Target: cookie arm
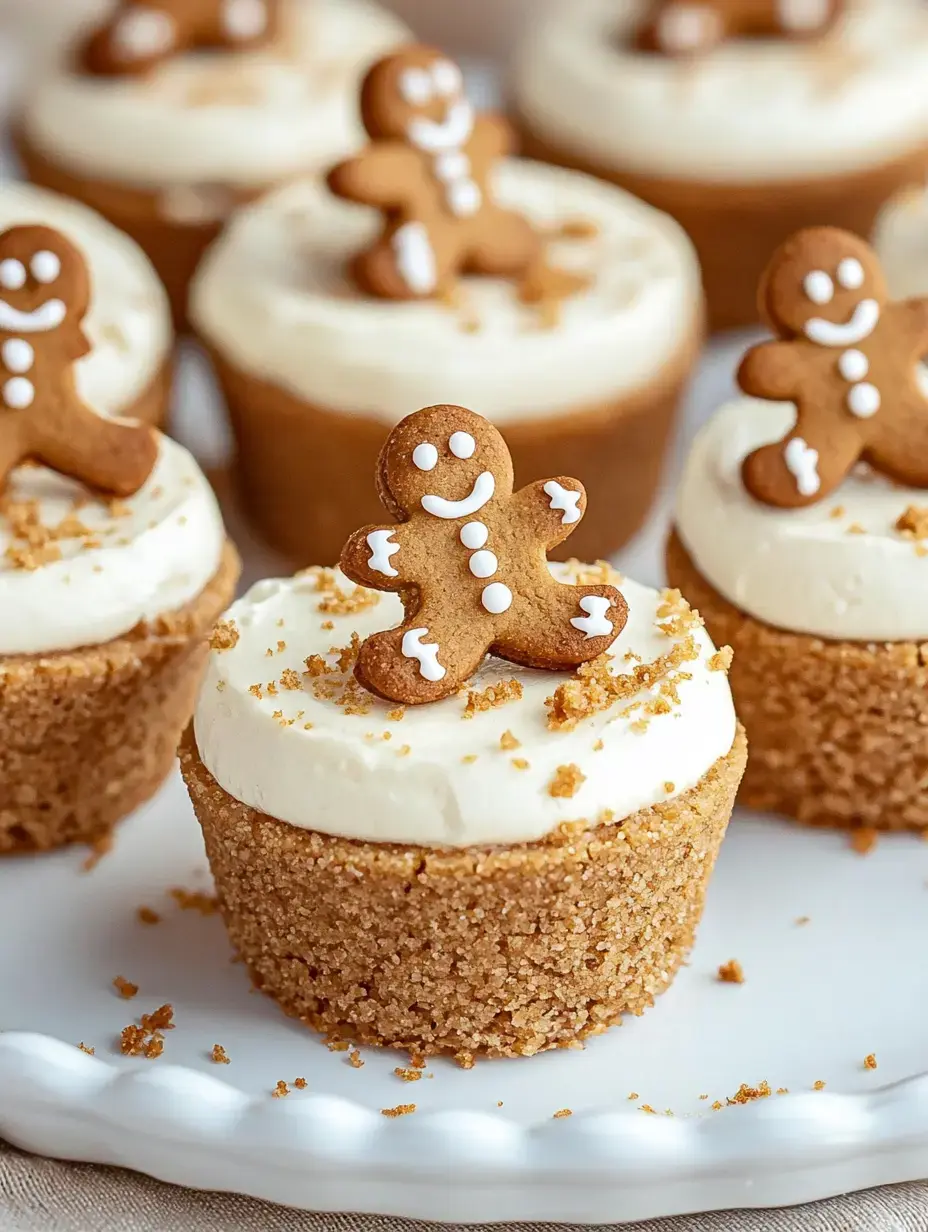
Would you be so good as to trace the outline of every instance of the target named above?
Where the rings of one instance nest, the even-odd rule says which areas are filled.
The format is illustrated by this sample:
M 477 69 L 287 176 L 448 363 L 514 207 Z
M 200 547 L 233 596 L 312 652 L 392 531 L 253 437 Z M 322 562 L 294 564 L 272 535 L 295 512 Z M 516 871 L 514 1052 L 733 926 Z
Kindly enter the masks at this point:
M 399 142 L 377 142 L 370 145 L 356 156 L 334 166 L 326 176 L 329 190 L 337 196 L 364 204 L 386 208 L 397 208 L 409 200 L 411 188 L 422 179 L 422 160 L 418 152 Z
M 737 382 L 742 391 L 750 396 L 771 400 L 791 400 L 797 392 L 795 372 L 795 344 L 781 341 L 761 343 L 749 349 L 742 360 L 737 373 Z
M 513 128 L 503 116 L 495 113 L 483 112 L 476 117 L 470 146 L 483 160 L 492 161 L 510 154 L 515 148 L 515 136 Z
M 157 461 L 159 449 L 156 435 L 148 425 L 117 419 L 107 419 L 93 412 L 75 400 L 68 406 L 66 418 L 34 426 L 33 451 L 37 458 L 55 470 L 90 486 L 119 497 L 127 497 L 136 493 L 148 479 Z
M 928 354 L 928 298 L 913 298 L 893 306 L 893 312 L 904 314 L 906 332 L 911 334 L 917 358 L 921 359 Z
M 586 510 L 587 499 L 584 487 L 579 481 L 569 477 L 560 476 L 553 479 L 537 481 L 515 492 L 512 498 L 513 521 L 517 519 L 526 529 L 526 533 L 538 537 L 542 542 L 547 552 L 565 540 L 579 524 Z
M 354 532 L 345 544 L 340 557 L 340 566 L 344 574 L 357 584 L 372 589 L 383 591 L 396 591 L 410 584 L 403 574 L 403 544 L 404 532 L 408 533 L 407 524 L 394 524 L 389 526 L 367 525 Z

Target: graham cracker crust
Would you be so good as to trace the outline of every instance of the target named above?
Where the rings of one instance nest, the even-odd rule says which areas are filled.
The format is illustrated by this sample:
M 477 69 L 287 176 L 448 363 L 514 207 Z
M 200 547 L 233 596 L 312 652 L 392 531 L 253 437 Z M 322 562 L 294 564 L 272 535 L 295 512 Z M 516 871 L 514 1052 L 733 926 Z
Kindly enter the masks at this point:
M 211 352 L 225 398 L 237 445 L 236 476 L 243 509 L 265 540 L 299 567 L 338 558 L 346 540 L 359 525 L 383 520 L 383 510 L 373 482 L 379 452 L 393 425 L 364 414 L 351 414 L 309 403 L 279 387 L 235 367 L 231 358 Z M 588 512 L 567 543 L 551 555 L 592 560 L 608 556 L 630 539 L 645 521 L 658 486 L 671 430 L 702 341 L 698 329 L 651 383 L 616 400 L 593 406 L 566 408 L 562 413 L 499 425 L 512 454 L 517 487 L 544 475 L 567 474 L 584 482 L 589 500 Z
M 738 802 L 752 809 L 782 813 L 804 824 L 874 830 L 926 830 L 928 818 L 928 642 L 870 643 L 826 640 L 765 625 L 728 602 L 703 578 L 674 530 L 667 545 L 667 577 L 700 612 L 713 640 L 731 645 L 736 653 L 728 677 L 740 718 L 749 734 L 751 754 Z
M 227 931 L 255 984 L 314 1030 L 369 1045 L 396 1046 L 424 1056 L 446 1053 L 469 1065 L 478 1054 L 493 1057 L 528 1056 L 600 1033 L 629 1013 L 640 1015 L 668 985 L 690 948 L 746 759 L 746 740 L 740 728 L 730 752 L 716 762 L 693 789 L 618 822 L 511 847 L 440 849 L 354 841 L 289 826 L 240 803 L 217 784 L 200 759 L 189 727 L 180 748 L 181 767 L 204 837 Z
M 535 134 L 525 117 L 515 116 L 522 153 L 527 157 L 577 170 L 615 184 L 675 218 L 689 234 L 699 256 L 708 303 L 710 329 L 714 331 L 751 325 L 758 322 L 757 287 L 772 253 L 792 234 L 805 227 L 827 224 L 869 237 L 880 207 L 903 187 L 923 183 L 928 175 L 928 145 L 890 162 L 850 173 L 822 177 L 761 182 L 713 182 L 638 174 L 592 162 Z
M 215 622 L 231 601 L 241 565 L 234 547 L 227 542 L 217 574 L 190 603 L 105 644 L 60 653 L 0 657 L 0 854 L 50 849 L 74 842 L 99 842 L 120 821 L 154 793 L 173 766 L 178 738 L 191 715 L 207 655 L 207 638 Z

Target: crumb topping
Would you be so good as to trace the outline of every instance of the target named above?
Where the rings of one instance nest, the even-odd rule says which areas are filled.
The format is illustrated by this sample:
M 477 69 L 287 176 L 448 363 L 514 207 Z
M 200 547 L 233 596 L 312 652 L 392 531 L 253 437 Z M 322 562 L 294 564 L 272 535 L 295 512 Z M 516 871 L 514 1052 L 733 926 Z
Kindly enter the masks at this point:
M 523 688 L 522 683 L 513 678 L 490 685 L 482 691 L 469 690 L 466 705 L 462 715 L 463 719 L 471 719 L 479 712 L 484 712 L 522 698 L 523 694 Z
M 867 827 L 858 827 L 851 831 L 850 838 L 850 843 L 854 851 L 861 855 L 865 855 L 872 851 L 878 840 L 878 835 L 875 829 Z
M 824 1090 L 827 1085 L 825 1081 L 821 1080 L 816 1080 L 813 1084 L 813 1091 L 819 1091 Z
M 521 743 L 508 728 L 501 736 L 499 744 L 502 751 L 511 751 L 521 747 Z
M 82 1040 L 77 1046 L 79 1050 L 88 1055 L 93 1056 L 95 1055 L 95 1047 L 86 1045 Z
M 279 1080 L 276 1084 L 272 1092 L 272 1098 L 286 1098 L 290 1093 L 290 1089 L 287 1083 L 283 1080 Z
M 734 654 L 733 650 L 731 646 L 725 645 L 709 658 L 707 665 L 710 671 L 721 671 L 726 672 L 730 669 Z
M 869 1071 L 876 1070 L 878 1066 L 877 1060 L 875 1054 L 871 1053 L 866 1056 L 863 1063 L 865 1069 Z
M 169 892 L 171 897 L 181 910 L 195 911 L 204 916 L 210 916 L 217 913 L 219 906 L 218 896 L 200 891 L 192 891 L 179 887 L 172 887 Z
M 392 1108 L 385 1108 L 381 1109 L 381 1114 L 386 1117 L 391 1118 L 395 1118 L 411 1114 L 416 1111 L 417 1105 L 412 1102 L 407 1104 L 400 1104 Z
M 140 923 L 147 925 L 154 925 L 160 922 L 161 918 L 160 915 L 148 906 L 140 906 L 137 910 L 137 917 Z
M 365 1063 L 358 1049 L 354 1049 L 349 1054 L 347 1059 L 349 1065 L 353 1068 L 358 1069 L 363 1067 Z
M 419 1081 L 422 1077 L 422 1070 L 410 1067 L 396 1067 L 393 1072 L 398 1077 L 405 1082 L 412 1082 Z
M 213 651 L 220 652 L 235 648 L 241 635 L 233 619 L 223 619 L 216 624 L 209 640 L 210 647 Z
M 744 972 L 740 962 L 736 959 L 732 959 L 727 962 L 720 965 L 718 969 L 717 976 L 718 980 L 724 983 L 741 984 L 745 982 Z
M 570 764 L 558 766 L 554 776 L 548 788 L 548 792 L 552 797 L 561 798 L 569 798 L 574 796 L 586 778 L 579 768 L 574 762 Z
M 293 1086 L 297 1089 L 302 1090 L 306 1089 L 308 1084 L 305 1077 L 297 1077 L 294 1081 Z
M 120 1034 L 120 1051 L 126 1056 L 139 1056 L 149 1059 L 155 1059 L 162 1054 L 164 1047 L 164 1032 L 174 1028 L 173 1015 L 173 1007 L 168 1002 L 150 1013 L 141 1015 L 138 1024 L 127 1025 Z
M 928 506 L 921 506 L 909 505 L 896 521 L 893 527 L 905 537 L 920 540 L 928 539 Z
M 560 1119 L 568 1117 L 572 1115 L 572 1109 L 568 1108 L 563 1108 L 553 1113 L 553 1119 Z
M 135 997 L 139 991 L 139 986 L 125 979 L 121 975 L 117 975 L 112 981 L 113 985 L 120 997 L 127 1000 Z
M 230 1059 L 223 1046 L 217 1043 L 213 1045 L 210 1055 L 211 1061 L 216 1064 L 231 1064 Z

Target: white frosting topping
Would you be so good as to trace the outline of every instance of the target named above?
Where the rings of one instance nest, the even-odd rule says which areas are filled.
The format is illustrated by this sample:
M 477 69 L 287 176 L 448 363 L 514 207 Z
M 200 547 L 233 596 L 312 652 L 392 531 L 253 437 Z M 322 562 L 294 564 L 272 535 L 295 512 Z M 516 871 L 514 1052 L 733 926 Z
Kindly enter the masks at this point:
M 192 292 L 192 315 L 198 329 L 232 364 L 314 403 L 348 413 L 366 413 L 393 423 L 414 408 L 449 401 L 472 407 L 497 421 L 557 412 L 621 395 L 654 379 L 697 329 L 701 293 L 698 268 L 690 243 L 676 223 L 614 187 L 581 175 L 527 161 L 509 160 L 497 170 L 496 196 L 547 228 L 583 218 L 599 230 L 594 237 L 557 240 L 550 245 L 552 263 L 588 274 L 592 285 L 562 301 L 557 325 L 540 324 L 537 309 L 519 304 L 512 281 L 483 278 L 463 279 L 458 308 L 436 301 L 402 302 L 361 297 L 348 283 L 345 261 L 374 238 L 382 224 L 381 214 L 338 200 L 308 180 L 286 187 L 239 213 L 205 258 Z
M 90 306 L 82 326 L 93 350 L 76 363 L 77 388 L 88 405 L 102 414 L 118 414 L 127 408 L 146 390 L 168 357 L 173 339 L 167 296 L 146 256 L 131 239 L 90 209 L 45 190 L 18 183 L 0 185 L 0 231 L 20 223 L 42 223 L 61 231 L 79 247 L 89 265 L 92 292 Z M 21 324 L 7 322 L 6 329 L 22 328 Z
M 403 24 L 367 0 L 283 0 L 282 35 L 274 45 L 254 51 L 186 54 L 169 58 L 149 74 L 116 78 L 84 75 L 62 66 L 39 83 L 27 101 L 24 119 L 28 139 L 50 159 L 93 178 L 153 187 L 171 184 L 228 184 L 246 187 L 267 185 L 297 172 L 325 167 L 365 140 L 356 105 L 359 80 L 368 63 L 407 37 Z
M 825 41 L 731 40 L 705 56 L 676 58 L 625 51 L 619 43 L 645 11 L 645 0 L 579 0 L 551 6 L 545 19 L 535 23 L 518 59 L 514 82 L 518 107 L 535 133 L 576 154 L 618 169 L 707 181 L 763 180 L 842 172 L 881 164 L 922 145 L 928 137 L 928 10 L 911 0 L 852 0 L 847 20 Z
M 0 511 L 0 656 L 61 651 L 103 643 L 128 632 L 140 621 L 174 611 L 193 599 L 214 575 L 220 562 L 225 536 L 214 492 L 189 453 L 167 437 L 161 437 L 158 461 L 148 481 L 136 495 L 113 504 L 91 497 L 85 488 L 42 467 L 21 467 L 12 473 Z M 29 551 L 26 541 L 12 532 L 23 502 L 37 502 L 38 524 L 52 532 L 46 563 L 40 563 L 42 549 Z
M 723 407 L 699 433 L 689 456 L 677 496 L 676 529 L 700 572 L 726 599 L 755 618 L 790 631 L 850 641 L 898 641 L 928 638 L 928 546 L 898 531 L 895 525 L 908 508 L 928 509 L 928 491 L 901 487 L 864 467 L 857 467 L 837 490 L 821 502 L 799 509 L 777 509 L 753 499 L 741 482 L 741 462 L 754 449 L 782 438 L 796 420 L 792 405 L 743 398 Z M 819 482 L 805 442 L 793 457 L 797 479 L 808 486 L 799 490 L 813 496 Z
M 928 189 L 913 188 L 905 191 L 884 207 L 877 221 L 874 234 L 874 243 L 887 280 L 891 295 L 895 299 L 902 299 L 928 296 Z
M 609 809 L 617 819 L 690 788 L 733 743 L 736 722 L 726 675 L 707 666 L 714 649 L 701 626 L 694 628 L 699 658 L 683 663 L 678 685 L 680 703 L 642 723 L 643 705 L 625 714 L 627 706 L 658 696 L 657 686 L 582 720 L 573 730 L 549 730 L 545 701 L 569 675 L 533 670 L 488 658 L 468 686 L 475 691 L 512 678 L 522 683 L 523 697 L 464 719 L 466 693 L 431 705 L 407 708 L 401 721 L 394 706 L 360 691 L 368 712 L 348 714 L 337 701 L 317 698 L 312 685 L 321 679 L 304 677 L 304 657 L 347 645 L 354 631 L 363 638 L 402 619 L 400 598 L 384 592 L 374 606 L 346 616 L 319 612 L 320 594 L 312 574 L 258 583 L 229 610 L 239 636 L 231 650 L 213 651 L 194 720 L 200 756 L 217 781 L 235 798 L 293 825 L 364 840 L 455 846 L 530 841 L 549 833 L 562 821 L 584 819 L 595 825 Z M 659 594 L 631 581 L 620 584 L 630 608 L 629 622 L 612 649 L 615 673 L 628 673 L 636 664 L 630 653 L 648 663 L 668 653 L 679 639 L 658 628 Z M 560 767 L 573 765 L 585 776 L 572 797 L 554 797 L 548 791 Z M 422 629 L 407 633 L 424 665 L 441 671 Z M 286 672 L 293 687 L 267 692 L 267 682 L 281 680 Z M 500 746 L 507 730 L 521 743 L 516 749 Z M 354 588 L 340 577 L 345 593 Z

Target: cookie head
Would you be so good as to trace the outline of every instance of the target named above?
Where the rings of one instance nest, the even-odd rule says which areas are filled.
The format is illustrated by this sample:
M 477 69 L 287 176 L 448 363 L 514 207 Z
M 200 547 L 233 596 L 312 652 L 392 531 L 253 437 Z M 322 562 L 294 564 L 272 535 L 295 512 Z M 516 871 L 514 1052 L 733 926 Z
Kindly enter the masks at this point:
M 473 110 L 465 96 L 461 71 L 457 65 L 437 50 L 421 45 L 412 45 L 377 62 L 369 71 L 362 87 L 361 108 L 365 127 L 373 140 L 397 140 L 408 141 L 430 152 L 460 147 L 468 138 L 475 122 Z
M 78 322 L 85 314 L 89 303 L 90 285 L 86 265 L 80 252 L 61 234 L 45 226 L 15 226 L 0 235 L 0 331 L 21 334 L 41 334 L 56 330 L 67 321 Z
M 513 471 L 508 450 L 500 433 L 481 416 L 455 405 L 437 405 L 418 412 L 402 421 L 391 433 L 381 453 L 379 471 L 381 497 L 394 516 L 403 521 L 414 513 L 423 511 L 439 519 L 471 517 L 495 499 L 512 495 Z
M 803 230 L 792 237 L 776 252 L 761 283 L 760 306 L 765 319 L 782 338 L 803 337 L 821 345 L 846 347 L 861 343 L 873 332 L 888 301 L 888 292 L 882 272 L 873 250 L 858 236 L 833 228 L 822 227 Z

